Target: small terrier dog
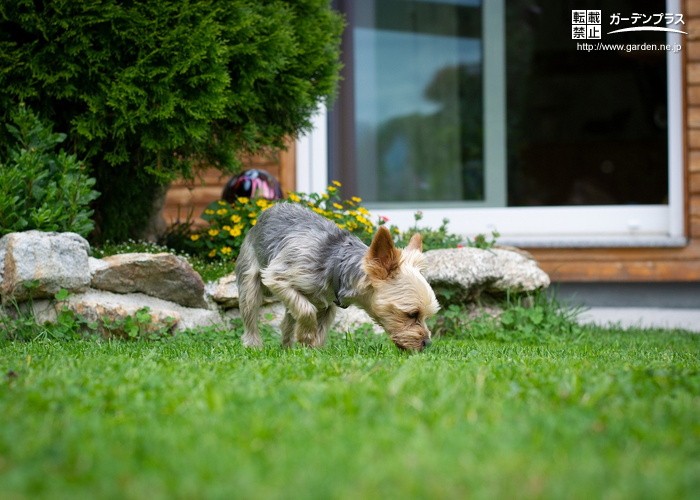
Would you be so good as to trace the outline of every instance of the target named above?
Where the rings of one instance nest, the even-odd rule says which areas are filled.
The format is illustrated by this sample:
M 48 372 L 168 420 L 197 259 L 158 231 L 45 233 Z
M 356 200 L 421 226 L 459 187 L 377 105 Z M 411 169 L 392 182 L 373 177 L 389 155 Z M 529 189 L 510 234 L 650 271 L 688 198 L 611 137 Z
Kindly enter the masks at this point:
M 383 226 L 379 227 L 369 248 L 358 238 L 307 208 L 282 202 L 263 212 L 243 242 L 236 269 L 240 306 L 245 331 L 242 340 L 246 347 L 263 347 L 258 327 L 258 312 L 265 294 L 279 297 L 286 309 L 281 325 L 283 346 L 290 346 L 295 342 L 314 347 L 323 345 L 336 313 L 336 306 L 343 307 L 353 304 L 365 310 L 388 334 L 395 345 L 404 350 L 422 351 L 431 341 L 431 333 L 425 321 L 440 309 L 434 293 L 420 271 L 423 259 L 421 235 L 416 233 L 404 250 L 395 247 L 390 232 Z

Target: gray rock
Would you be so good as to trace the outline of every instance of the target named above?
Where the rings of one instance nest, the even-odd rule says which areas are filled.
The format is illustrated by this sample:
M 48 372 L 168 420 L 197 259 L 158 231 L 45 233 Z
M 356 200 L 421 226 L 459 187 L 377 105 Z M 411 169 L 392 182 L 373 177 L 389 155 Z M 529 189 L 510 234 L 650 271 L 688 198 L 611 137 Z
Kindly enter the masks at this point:
M 40 299 L 20 304 L 19 311 L 23 314 L 31 314 L 34 318 L 37 324 L 54 323 L 57 321 L 57 314 L 56 301 L 44 299 Z
M 218 312 L 205 309 L 184 307 L 174 303 L 139 293 L 121 294 L 91 289 L 84 293 L 73 295 L 63 302 L 57 302 L 53 304 L 54 312 L 41 303 L 37 304 L 34 311 L 37 318 L 56 321 L 51 315 L 65 307 L 89 321 L 95 322 L 104 334 L 121 336 L 119 329 L 104 329 L 105 324 L 120 324 L 128 317 L 134 317 L 139 310 L 147 307 L 150 318 L 145 328 L 149 331 L 157 331 L 164 333 L 202 327 L 216 326 L 223 323 L 222 317 Z
M 90 275 L 93 276 L 97 272 L 105 269 L 109 267 L 109 264 L 103 260 L 92 257 L 89 257 L 88 261 L 89 265 Z
M 214 302 L 219 306 L 225 309 L 233 308 L 237 308 L 239 304 L 239 294 L 235 274 L 230 274 L 212 282 L 205 284 L 205 291 Z
M 140 253 L 131 253 L 111 256 L 102 259 L 104 266 L 93 263 L 92 268 L 93 273 L 91 287 L 96 289 L 118 293 L 143 293 L 150 296 L 173 302 L 182 306 L 196 308 L 208 308 L 207 302 L 204 297 L 204 284 L 200 276 L 184 258 L 167 253 L 154 254 Z
M 230 274 L 205 285 L 205 290 L 208 296 L 220 307 L 225 309 L 236 308 L 239 306 L 239 294 L 235 274 Z M 264 304 L 269 304 L 279 301 L 275 296 L 266 296 L 264 299 Z
M 523 252 L 501 249 L 454 248 L 456 249 L 442 249 L 425 252 L 425 269 L 423 274 L 431 285 L 439 292 L 440 286 L 459 290 L 463 299 L 469 300 L 477 297 L 483 293 L 498 295 L 508 292 L 527 292 L 548 287 L 550 283 L 549 277 L 538 265 L 536 261 Z
M 90 275 L 88 263 L 89 244 L 83 237 L 74 233 L 55 233 L 32 230 L 24 232 L 7 234 L 0 241 L 0 293 L 3 303 L 14 301 L 20 302 L 28 300 L 51 297 L 63 288 L 73 293 L 86 290 L 90 282 Z

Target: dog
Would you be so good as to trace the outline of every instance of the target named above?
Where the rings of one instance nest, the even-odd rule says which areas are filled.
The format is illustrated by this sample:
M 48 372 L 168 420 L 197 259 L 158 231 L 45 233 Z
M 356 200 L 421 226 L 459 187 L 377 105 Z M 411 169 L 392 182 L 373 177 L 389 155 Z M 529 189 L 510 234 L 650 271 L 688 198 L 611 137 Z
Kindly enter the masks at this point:
M 378 228 L 369 247 L 356 237 L 325 218 L 302 206 L 289 203 L 279 203 L 264 211 L 244 239 L 236 266 L 240 311 L 244 324 L 243 345 L 250 347 L 263 347 L 258 327 L 258 314 L 264 295 L 275 295 L 287 309 L 281 324 L 282 346 L 289 347 L 296 342 L 309 347 L 323 346 L 327 332 L 334 319 L 337 307 L 358 306 L 383 328 L 397 347 L 403 350 L 421 351 L 431 343 L 431 333 L 425 321 L 440 309 L 432 288 L 420 272 L 423 260 L 421 235 L 416 233 L 404 250 L 396 248 L 388 228 L 382 226 Z

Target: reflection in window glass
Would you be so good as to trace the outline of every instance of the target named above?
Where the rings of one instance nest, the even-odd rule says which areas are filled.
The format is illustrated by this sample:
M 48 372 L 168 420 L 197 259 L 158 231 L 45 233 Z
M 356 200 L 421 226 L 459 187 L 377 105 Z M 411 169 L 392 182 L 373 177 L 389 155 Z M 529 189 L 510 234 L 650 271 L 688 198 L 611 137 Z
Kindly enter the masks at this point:
M 482 95 L 480 13 L 478 2 L 381 1 L 354 2 L 355 25 L 352 32 L 355 155 L 358 176 L 357 193 L 368 201 L 461 200 L 482 200 L 484 192 L 481 131 L 482 123 Z
M 554 0 L 521 0 L 507 2 L 506 33 L 508 172 L 508 206 L 645 204 L 667 203 L 667 160 L 666 53 L 662 50 L 631 50 L 635 44 L 664 44 L 666 36 L 658 31 L 604 35 L 617 28 L 610 26 L 612 14 L 630 17 L 634 13 L 665 13 L 665 1 L 624 1 L 588 2 L 585 8 L 602 10 L 602 39 L 591 41 L 621 45 L 622 49 L 586 51 L 579 50 L 569 31 L 572 5 Z

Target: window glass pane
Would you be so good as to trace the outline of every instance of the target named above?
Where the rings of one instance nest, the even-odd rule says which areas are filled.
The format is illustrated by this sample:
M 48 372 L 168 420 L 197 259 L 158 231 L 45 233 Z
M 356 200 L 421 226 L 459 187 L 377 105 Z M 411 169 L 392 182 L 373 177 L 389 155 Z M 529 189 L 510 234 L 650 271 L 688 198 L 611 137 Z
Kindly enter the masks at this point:
M 571 38 L 571 3 L 554 0 L 519 0 L 506 2 L 507 139 L 508 145 L 508 206 L 644 204 L 662 204 L 667 202 L 667 163 L 666 50 L 633 50 L 643 44 L 665 44 L 665 34 L 660 32 L 635 32 L 606 35 L 613 29 L 632 26 L 631 15 L 666 13 L 665 1 L 617 0 L 586 3 L 586 8 L 602 10 L 602 39 L 576 41 Z M 614 27 L 610 25 L 613 13 L 629 19 Z M 585 51 L 583 43 L 590 44 L 593 50 Z M 607 51 L 598 46 L 598 42 L 609 46 Z
M 638 205 L 668 204 L 668 168 L 666 50 L 649 50 L 649 46 L 666 44 L 665 33 L 648 31 L 610 34 L 613 14 L 627 20 L 620 23 L 631 27 L 631 16 L 652 16 L 667 12 L 664 0 L 613 0 L 585 2 L 587 9 L 601 9 L 601 39 L 587 42 L 607 44 L 587 52 L 572 35 L 572 3 L 555 0 L 503 0 L 488 14 L 504 16 L 504 33 L 484 32 L 482 3 L 477 0 L 338 0 L 333 4 L 346 15 L 348 23 L 343 48 L 345 69 L 340 94 L 330 115 L 329 156 L 331 178 L 342 180 L 345 195 L 359 195 L 369 202 L 384 202 L 415 206 L 426 201 L 449 205 L 514 206 Z M 496 37 L 505 42 L 505 50 L 487 56 L 505 59 L 505 96 L 501 86 L 484 87 L 484 37 Z M 506 132 L 505 166 L 484 163 L 484 123 L 499 123 Z M 484 102 L 499 101 L 504 112 L 484 116 Z M 507 199 L 489 200 L 495 183 Z M 490 175 L 499 167 L 499 176 Z
M 482 87 L 479 1 L 402 1 L 379 0 L 353 2 L 352 51 L 352 80 L 354 123 L 352 135 L 357 176 L 356 192 L 367 201 L 474 200 L 482 200 L 484 195 L 481 128 L 482 122 Z

